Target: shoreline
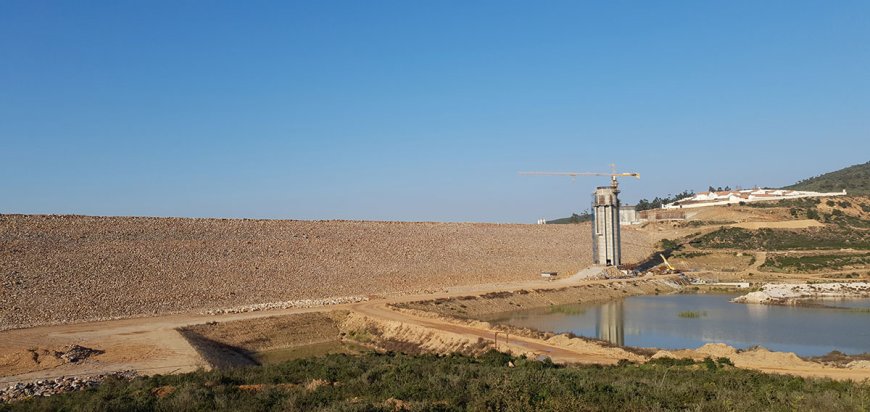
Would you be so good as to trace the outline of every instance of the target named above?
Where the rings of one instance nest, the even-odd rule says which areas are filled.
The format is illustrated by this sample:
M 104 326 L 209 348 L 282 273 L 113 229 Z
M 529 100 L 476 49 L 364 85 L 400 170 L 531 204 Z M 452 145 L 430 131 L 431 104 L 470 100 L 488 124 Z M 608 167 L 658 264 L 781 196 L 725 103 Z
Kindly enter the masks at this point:
M 619 345 L 600 339 L 566 333 L 556 333 L 533 328 L 522 328 L 486 319 L 487 315 L 502 313 L 504 307 L 509 307 L 509 311 L 524 310 L 577 303 L 600 303 L 632 296 L 659 294 L 657 290 L 644 290 L 661 280 L 651 280 L 642 285 L 640 281 L 608 285 L 607 289 L 618 290 L 627 286 L 635 289 L 634 293 L 621 293 L 614 295 L 602 289 L 593 290 L 596 294 L 592 299 L 579 301 L 566 299 L 565 289 L 531 291 L 542 295 L 556 294 L 547 298 L 537 297 L 538 305 L 524 306 L 521 299 L 531 293 L 524 291 L 501 293 L 497 296 L 460 297 L 448 299 L 422 301 L 391 305 L 396 309 L 418 317 L 435 318 L 448 323 L 471 326 L 507 332 L 513 335 L 539 340 L 555 346 L 582 350 L 591 353 L 597 353 L 602 359 L 620 357 L 642 363 L 665 357 L 680 359 L 687 358 L 702 362 L 705 358 L 729 358 L 737 367 L 770 373 L 791 374 L 801 376 L 823 376 L 838 379 L 868 379 L 863 372 L 870 368 L 869 351 L 864 353 L 846 354 L 836 351 L 820 356 L 799 356 L 792 352 L 771 350 L 762 346 L 758 346 L 742 349 L 721 342 L 707 343 L 695 348 L 668 349 L 662 348 Z M 666 294 L 679 294 L 685 291 L 685 286 L 666 292 Z M 572 287 L 572 289 L 584 289 L 592 285 Z M 571 294 L 576 295 L 585 291 L 577 290 Z M 461 312 L 474 311 L 473 315 Z M 836 361 L 827 361 L 833 357 Z
M 751 292 L 730 300 L 735 303 L 780 305 L 795 305 L 800 304 L 802 300 L 848 298 L 870 298 L 870 282 L 833 282 L 831 283 L 785 283 L 781 284 L 773 283 L 765 284 L 760 291 Z

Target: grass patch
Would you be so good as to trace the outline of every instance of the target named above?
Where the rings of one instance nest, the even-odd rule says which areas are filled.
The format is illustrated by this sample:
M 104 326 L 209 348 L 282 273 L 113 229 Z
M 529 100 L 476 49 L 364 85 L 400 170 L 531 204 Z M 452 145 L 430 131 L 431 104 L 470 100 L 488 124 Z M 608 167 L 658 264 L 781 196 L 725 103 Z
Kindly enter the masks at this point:
M 773 202 L 750 202 L 744 205 L 747 207 L 754 208 L 795 208 L 799 209 L 816 208 L 820 202 L 820 198 L 799 198 L 795 199 L 784 199 Z
M 699 318 L 708 316 L 706 311 L 683 311 L 678 313 L 678 316 L 682 318 Z
M 870 403 L 870 384 L 767 374 L 730 367 L 730 360 L 723 358 L 695 362 L 690 360 L 660 359 L 641 365 L 622 362 L 617 366 L 558 366 L 547 360 L 537 361 L 490 351 L 481 357 L 385 354 L 369 354 L 358 356 L 338 355 L 290 361 L 278 365 L 138 378 L 131 381 L 111 379 L 95 389 L 1 405 L 0 410 L 141 410 L 240 411 L 286 410 L 327 411 L 398 411 L 397 402 L 410 410 L 587 411 L 610 410 L 865 410 Z
M 571 305 L 553 305 L 548 308 L 548 313 L 554 313 L 572 315 L 578 315 L 586 313 L 586 309 L 577 305 Z
M 753 230 L 725 227 L 693 239 L 690 243 L 697 248 L 756 250 L 764 250 L 768 251 L 785 250 L 850 249 L 870 250 L 870 231 L 850 228 L 838 227 L 814 228 L 798 230 L 774 229 L 763 229 Z
M 692 251 L 690 252 L 684 252 L 678 253 L 674 255 L 676 257 L 689 259 L 692 258 L 701 257 L 710 255 L 710 253 L 708 252 Z
M 770 255 L 761 267 L 766 271 L 783 272 L 801 272 L 805 273 L 832 270 L 863 268 L 870 266 L 870 253 L 863 253 L 859 254 L 827 254 L 798 256 L 776 255 Z M 857 272 L 855 276 L 845 275 L 842 278 L 857 278 Z

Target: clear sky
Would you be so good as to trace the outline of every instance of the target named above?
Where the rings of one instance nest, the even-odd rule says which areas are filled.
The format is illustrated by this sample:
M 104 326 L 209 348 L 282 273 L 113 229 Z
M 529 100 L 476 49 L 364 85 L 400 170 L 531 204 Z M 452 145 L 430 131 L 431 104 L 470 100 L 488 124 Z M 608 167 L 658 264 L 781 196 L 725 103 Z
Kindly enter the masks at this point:
M 607 171 L 611 162 L 643 176 L 623 183 L 623 201 L 715 186 L 776 186 L 870 160 L 870 6 L 867 1 L 450 1 L 72 1 L 0 0 L 0 213 L 65 213 L 107 215 L 522 222 L 561 217 L 588 207 L 591 190 L 608 179 L 517 176 L 520 170 Z

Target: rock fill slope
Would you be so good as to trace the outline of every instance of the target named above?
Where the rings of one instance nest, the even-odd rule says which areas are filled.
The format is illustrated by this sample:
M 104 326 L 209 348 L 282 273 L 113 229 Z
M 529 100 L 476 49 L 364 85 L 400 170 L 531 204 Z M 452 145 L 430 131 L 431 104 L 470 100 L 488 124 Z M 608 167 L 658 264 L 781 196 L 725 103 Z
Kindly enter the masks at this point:
M 0 330 L 35 325 L 231 307 L 267 302 L 431 290 L 451 286 L 535 279 L 541 270 L 572 273 L 591 263 L 589 225 L 534 225 L 466 223 L 256 220 L 66 216 L 42 215 L 0 215 Z M 643 234 L 628 229 L 623 232 L 625 261 L 636 261 L 651 253 L 651 241 Z

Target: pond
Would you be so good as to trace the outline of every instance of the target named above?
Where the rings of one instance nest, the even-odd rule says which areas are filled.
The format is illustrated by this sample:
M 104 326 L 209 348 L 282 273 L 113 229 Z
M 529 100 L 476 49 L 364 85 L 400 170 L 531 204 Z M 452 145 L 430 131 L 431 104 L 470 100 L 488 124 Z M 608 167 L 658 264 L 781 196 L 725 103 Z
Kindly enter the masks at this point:
M 324 356 L 330 354 L 336 354 L 340 353 L 349 354 L 356 354 L 367 349 L 364 347 L 350 343 L 337 340 L 323 342 L 285 348 L 272 349 L 255 353 L 254 356 L 258 363 L 265 365 L 270 364 L 276 364 L 292 360 Z
M 638 296 L 603 303 L 566 305 L 496 314 L 483 320 L 558 333 L 572 332 L 577 335 L 606 340 L 621 346 L 650 347 L 666 349 L 695 348 L 707 343 L 723 343 L 743 349 L 759 345 L 771 350 L 794 352 L 801 356 L 820 356 L 835 350 L 849 354 L 870 353 L 870 299 L 844 299 L 807 301 L 808 306 L 784 306 L 730 303 L 730 299 L 738 295 L 708 294 Z

